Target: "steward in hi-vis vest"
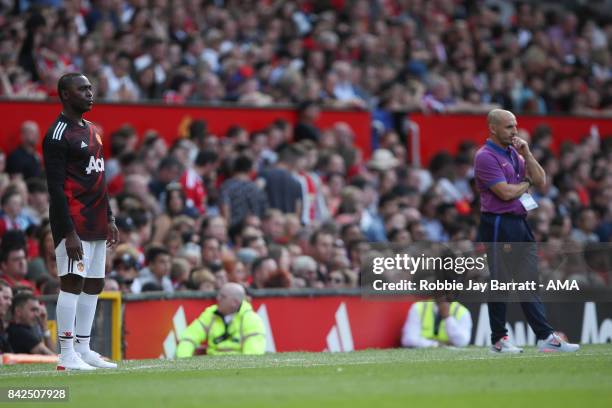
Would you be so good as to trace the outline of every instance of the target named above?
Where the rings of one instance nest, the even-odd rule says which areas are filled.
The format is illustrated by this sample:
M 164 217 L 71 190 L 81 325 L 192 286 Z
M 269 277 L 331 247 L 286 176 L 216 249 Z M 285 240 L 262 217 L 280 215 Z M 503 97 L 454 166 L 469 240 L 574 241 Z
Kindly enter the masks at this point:
M 254 311 L 251 305 L 245 298 L 245 292 L 243 287 L 235 283 L 228 283 L 221 288 L 217 297 L 218 304 L 209 307 L 179 335 L 180 340 L 176 354 L 177 358 L 191 357 L 202 342 L 206 342 L 206 353 L 211 355 L 238 354 L 259 355 L 264 354 L 266 343 L 264 326 L 262 320 Z

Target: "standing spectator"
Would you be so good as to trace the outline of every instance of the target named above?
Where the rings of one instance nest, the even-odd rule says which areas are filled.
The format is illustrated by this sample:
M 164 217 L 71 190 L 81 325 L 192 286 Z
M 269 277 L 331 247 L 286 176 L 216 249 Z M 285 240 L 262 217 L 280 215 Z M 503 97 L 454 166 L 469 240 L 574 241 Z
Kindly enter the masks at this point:
M 294 129 L 294 142 L 298 142 L 302 140 L 310 140 L 316 143 L 318 143 L 321 137 L 320 135 L 320 131 L 316 124 L 321 112 L 318 103 L 308 101 L 301 104 L 298 109 L 298 121 Z
M 268 203 L 271 208 L 276 208 L 285 213 L 292 213 L 301 216 L 302 200 L 302 188 L 300 182 L 293 176 L 294 165 L 301 152 L 294 146 L 286 146 L 280 153 L 278 162 L 271 168 L 262 171 L 259 175 L 260 179 L 264 184 L 264 188 L 268 199 Z
M 36 149 L 40 138 L 40 132 L 37 123 L 32 121 L 25 121 L 21 127 L 21 145 L 14 150 L 7 158 L 7 172 L 12 176 L 20 173 L 24 180 L 26 180 L 32 177 L 42 177 L 41 159 Z
M 248 156 L 239 156 L 234 160 L 233 167 L 233 176 L 222 184 L 220 192 L 220 199 L 221 213 L 227 221 L 230 228 L 235 227 L 241 223 L 249 215 L 254 215 L 260 218 L 264 215 L 267 205 L 265 193 L 250 178 L 250 174 L 253 169 L 253 162 Z

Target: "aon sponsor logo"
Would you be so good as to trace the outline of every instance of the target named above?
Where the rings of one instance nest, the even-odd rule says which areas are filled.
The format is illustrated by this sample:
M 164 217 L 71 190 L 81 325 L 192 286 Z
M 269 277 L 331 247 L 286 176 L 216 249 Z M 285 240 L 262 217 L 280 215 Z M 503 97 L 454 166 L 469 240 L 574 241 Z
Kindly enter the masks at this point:
M 88 167 L 86 169 L 86 173 L 89 175 L 92 171 L 99 172 L 104 171 L 104 160 L 105 159 L 101 158 L 96 159 L 94 156 L 90 156 L 90 159 Z

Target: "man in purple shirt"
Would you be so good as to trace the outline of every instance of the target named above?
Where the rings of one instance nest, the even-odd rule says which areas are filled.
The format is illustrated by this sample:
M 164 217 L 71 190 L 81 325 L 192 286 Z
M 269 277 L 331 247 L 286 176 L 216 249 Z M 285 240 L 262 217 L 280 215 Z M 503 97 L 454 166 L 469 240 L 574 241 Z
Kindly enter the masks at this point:
M 503 282 L 521 282 L 533 280 L 539 283 L 537 268 L 538 259 L 534 236 L 526 220 L 527 211 L 538 206 L 528 192 L 532 184 L 542 188 L 546 182 L 546 173 L 531 153 L 527 142 L 517 137 L 518 132 L 516 118 L 511 112 L 495 108 L 487 116 L 489 134 L 489 138 L 484 146 L 479 149 L 475 157 L 475 173 L 476 183 L 481 195 L 481 217 L 479 229 L 479 241 L 487 243 L 487 257 L 491 278 Z M 580 346 L 564 342 L 554 331 L 547 320 L 544 307 L 538 295 L 534 293 L 529 300 L 521 303 L 522 309 L 538 340 L 537 345 L 539 350 L 544 352 L 577 351 Z M 506 323 L 506 302 L 488 302 L 492 346 L 491 351 L 498 353 L 519 353 L 523 350 L 513 345 L 507 336 Z M 510 252 L 499 246 L 499 242 L 524 244 L 513 245 Z

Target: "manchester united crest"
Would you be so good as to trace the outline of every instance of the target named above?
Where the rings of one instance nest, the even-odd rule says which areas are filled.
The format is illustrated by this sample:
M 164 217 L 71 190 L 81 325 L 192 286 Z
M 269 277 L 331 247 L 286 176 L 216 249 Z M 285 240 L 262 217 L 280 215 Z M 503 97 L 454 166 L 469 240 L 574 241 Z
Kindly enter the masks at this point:
M 78 262 L 77 267 L 77 268 L 79 272 L 83 272 L 84 270 L 84 266 L 83 262 Z

